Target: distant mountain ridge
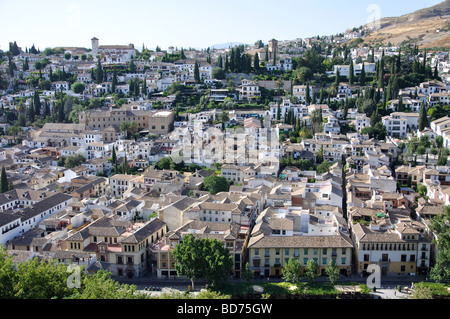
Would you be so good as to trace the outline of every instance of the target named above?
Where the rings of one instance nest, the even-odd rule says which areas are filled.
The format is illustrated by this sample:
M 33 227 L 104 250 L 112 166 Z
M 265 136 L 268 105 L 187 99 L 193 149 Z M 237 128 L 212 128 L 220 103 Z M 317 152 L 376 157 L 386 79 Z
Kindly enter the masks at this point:
M 395 45 L 399 45 L 403 43 L 417 44 L 420 48 L 443 47 L 450 47 L 450 0 L 446 0 L 436 5 L 431 7 L 418 10 L 414 12 L 397 17 L 389 17 L 380 19 L 379 24 L 380 28 L 365 38 L 363 43 L 372 44 L 381 43 L 386 44 L 389 42 Z
M 237 42 L 228 42 L 226 43 L 220 44 L 216 44 L 209 47 L 212 49 L 226 49 L 231 47 L 232 49 L 235 46 L 242 45 L 246 45 L 245 43 Z

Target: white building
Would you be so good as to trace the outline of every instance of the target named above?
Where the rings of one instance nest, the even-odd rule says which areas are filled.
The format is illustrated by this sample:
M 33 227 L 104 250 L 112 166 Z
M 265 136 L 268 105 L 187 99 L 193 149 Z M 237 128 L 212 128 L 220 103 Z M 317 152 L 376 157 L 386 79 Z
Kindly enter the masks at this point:
M 390 115 L 382 117 L 382 122 L 386 129 L 389 136 L 396 137 L 405 137 L 408 132 L 417 131 L 418 125 L 419 113 L 410 113 L 398 112 L 394 112 Z
M 363 128 L 370 127 L 370 118 L 365 114 L 358 113 L 356 116 L 355 125 L 356 123 L 356 129 L 360 133 Z
M 256 85 L 254 81 L 243 79 L 242 82 L 237 91 L 239 92 L 239 100 L 250 100 L 261 96 L 261 93 L 258 85 Z
M 58 193 L 52 196 L 47 197 L 29 207 L 27 207 L 20 209 L 13 213 L 0 212 L 1 216 L 0 223 L 1 230 L 0 235 L 0 244 L 4 245 L 9 241 L 38 226 L 41 221 L 59 212 L 68 206 L 72 201 L 72 196 L 62 193 Z

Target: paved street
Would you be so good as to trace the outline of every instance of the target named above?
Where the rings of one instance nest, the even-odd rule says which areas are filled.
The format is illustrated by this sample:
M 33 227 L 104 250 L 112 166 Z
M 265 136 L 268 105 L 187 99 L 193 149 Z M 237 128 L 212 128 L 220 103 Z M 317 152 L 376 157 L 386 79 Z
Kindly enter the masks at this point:
M 408 297 L 408 293 L 403 290 L 399 293 L 397 289 L 398 286 L 411 288 L 412 283 L 427 281 L 430 280 L 424 276 L 383 276 L 381 279 L 381 288 L 378 288 L 374 294 L 384 299 L 400 299 Z M 112 277 L 116 280 L 122 283 L 136 285 L 139 290 L 143 290 L 146 288 L 155 287 L 160 289 L 169 288 L 175 289 L 181 291 L 187 291 L 189 286 L 191 285 L 190 281 L 185 279 L 160 279 L 153 275 L 148 274 L 140 278 L 135 278 L 129 279 L 121 277 Z M 363 277 L 354 275 L 353 276 L 345 277 L 341 279 L 340 283 L 353 282 L 362 283 L 367 283 L 367 277 Z M 206 281 L 202 280 L 194 282 L 196 292 L 206 285 Z M 316 281 L 327 281 L 327 277 L 318 277 Z M 282 279 L 269 279 L 273 282 L 282 282 Z M 270 280 L 264 279 L 259 279 L 254 282 L 265 282 Z M 231 282 L 238 282 L 243 280 L 237 279 L 230 279 Z

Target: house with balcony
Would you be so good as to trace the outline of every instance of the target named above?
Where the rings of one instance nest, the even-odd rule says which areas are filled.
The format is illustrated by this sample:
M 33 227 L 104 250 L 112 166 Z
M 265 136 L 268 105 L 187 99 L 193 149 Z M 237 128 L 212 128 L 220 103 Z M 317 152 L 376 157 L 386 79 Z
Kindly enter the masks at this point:
M 407 119 L 399 114 L 395 115 L 393 113 L 390 115 L 382 117 L 382 122 L 385 127 L 386 127 L 387 133 L 389 136 L 396 137 L 406 137 L 406 136 L 408 132 L 407 127 Z
M 366 274 L 368 266 L 372 264 L 376 264 L 380 267 L 382 276 L 393 275 L 422 275 L 427 273 L 430 267 L 431 253 L 431 237 L 426 230 L 426 225 L 418 221 L 412 219 L 402 211 L 396 214 L 392 213 L 378 213 L 371 216 L 370 221 L 365 224 L 357 222 L 352 225 L 352 236 L 354 243 L 355 263 L 357 274 Z
M 347 275 L 351 273 L 351 264 L 353 245 L 348 234 L 338 231 L 330 235 L 313 234 L 301 235 L 305 224 L 301 221 L 306 221 L 306 226 L 312 225 L 308 228 L 312 231 L 315 227 L 316 223 L 320 224 L 320 218 L 309 216 L 305 213 L 296 214 L 292 212 L 289 214 L 278 213 L 273 207 L 269 207 L 260 214 L 251 233 L 247 248 L 250 268 L 255 274 L 255 276 L 267 278 L 271 277 L 280 278 L 282 274 L 282 269 L 291 257 L 298 259 L 303 270 L 303 272 L 309 260 L 314 260 L 318 274 L 325 274 L 325 269 L 331 261 L 335 262 L 341 274 Z M 302 219 L 302 217 L 309 217 L 309 220 Z
M 239 100 L 254 100 L 255 98 L 259 98 L 261 95 L 261 91 L 260 93 L 259 87 L 254 81 L 243 79 L 241 84 L 238 88 L 237 90 L 239 94 Z
M 69 233 L 67 238 L 64 242 L 65 251 L 76 253 L 86 252 L 95 254 L 98 261 L 103 269 L 110 271 L 113 275 L 122 277 L 135 278 L 142 276 L 151 269 L 152 261 L 150 246 L 166 234 L 166 224 L 159 219 L 154 219 L 150 221 L 140 222 L 133 222 L 125 220 L 119 220 L 105 216 L 94 221 L 80 230 L 74 230 Z M 98 270 L 98 266 L 94 265 L 87 271 L 94 271 Z
M 240 278 L 244 267 L 244 246 L 248 232 L 248 228 L 234 223 L 219 223 L 195 220 L 186 221 L 184 225 L 166 233 L 159 241 L 154 243 L 151 247 L 152 254 L 154 262 L 154 268 L 158 278 L 174 278 L 178 277 L 176 269 L 176 262 L 172 255 L 172 252 L 176 245 L 181 242 L 184 236 L 191 234 L 197 239 L 207 238 L 210 239 L 216 239 L 222 242 L 229 251 L 234 264 L 232 268 L 232 275 L 236 278 Z
M 111 196 L 116 197 L 121 197 L 125 191 L 129 190 L 132 188 L 136 187 L 140 187 L 142 176 L 123 174 L 117 174 L 113 176 L 112 175 L 109 179 L 110 191 Z

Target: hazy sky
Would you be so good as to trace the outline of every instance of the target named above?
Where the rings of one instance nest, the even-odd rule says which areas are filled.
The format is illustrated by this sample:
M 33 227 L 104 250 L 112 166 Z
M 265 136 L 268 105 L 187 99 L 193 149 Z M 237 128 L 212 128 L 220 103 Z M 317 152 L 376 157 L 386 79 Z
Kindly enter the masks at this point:
M 261 38 L 266 44 L 269 39 L 288 40 L 319 35 L 329 35 L 343 32 L 349 28 L 357 27 L 372 21 L 377 17 L 398 16 L 442 2 L 441 0 L 339 0 L 258 0 L 168 0 L 164 1 L 148 0 L 16 0 L 0 0 L 0 50 L 8 51 L 8 42 L 17 41 L 18 45 L 23 48 L 34 45 L 42 50 L 47 47 L 66 46 L 91 47 L 91 38 L 95 36 L 100 39 L 100 45 L 126 44 L 133 43 L 137 49 L 141 49 L 143 43 L 148 48 L 154 49 L 157 45 L 164 49 L 169 46 L 202 48 L 226 42 L 240 42 L 252 44 Z

